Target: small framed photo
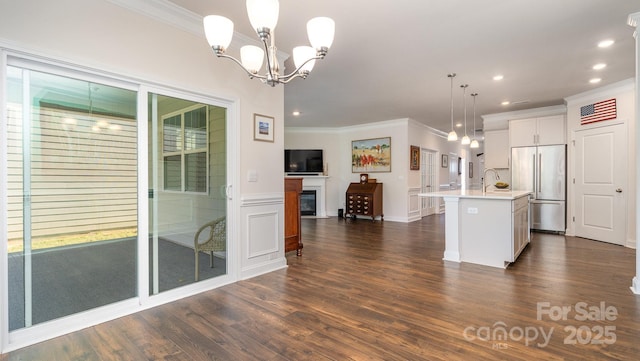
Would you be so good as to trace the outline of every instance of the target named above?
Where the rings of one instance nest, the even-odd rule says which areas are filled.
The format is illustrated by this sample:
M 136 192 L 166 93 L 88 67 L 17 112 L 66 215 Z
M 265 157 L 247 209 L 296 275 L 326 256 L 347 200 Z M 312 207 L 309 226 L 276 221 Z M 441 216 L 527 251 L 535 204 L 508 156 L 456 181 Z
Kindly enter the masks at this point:
M 420 148 L 417 146 L 410 145 L 410 170 L 420 170 Z
M 448 155 L 446 154 L 442 154 L 441 163 L 441 167 L 444 168 L 448 168 L 449 164 L 448 163 Z
M 259 114 L 254 114 L 254 140 L 270 142 L 274 142 L 274 119 L 275 118 Z

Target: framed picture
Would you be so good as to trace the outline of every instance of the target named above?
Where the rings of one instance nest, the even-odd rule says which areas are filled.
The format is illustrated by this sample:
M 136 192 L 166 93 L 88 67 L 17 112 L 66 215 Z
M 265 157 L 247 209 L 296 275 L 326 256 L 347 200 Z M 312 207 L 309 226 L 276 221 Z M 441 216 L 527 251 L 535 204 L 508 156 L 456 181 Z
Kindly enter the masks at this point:
M 370 173 L 375 172 L 391 172 L 391 137 L 386 137 L 382 138 L 378 138 L 352 141 L 352 173 L 359 173 L 366 172 Z
M 442 154 L 441 163 L 441 167 L 446 168 L 448 168 L 448 155 L 446 154 Z
M 469 162 L 469 178 L 473 178 L 473 163 L 471 162 Z
M 274 119 L 275 118 L 259 114 L 254 114 L 254 140 L 261 141 L 274 142 Z
M 420 148 L 417 146 L 410 145 L 410 170 L 420 170 Z

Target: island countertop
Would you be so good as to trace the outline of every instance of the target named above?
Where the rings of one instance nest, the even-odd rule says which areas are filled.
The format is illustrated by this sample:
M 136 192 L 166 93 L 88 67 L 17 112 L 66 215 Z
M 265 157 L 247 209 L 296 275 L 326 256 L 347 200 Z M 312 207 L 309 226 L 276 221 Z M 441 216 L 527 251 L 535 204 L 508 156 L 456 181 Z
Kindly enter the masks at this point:
M 467 198 L 495 199 L 498 200 L 512 200 L 526 196 L 527 196 L 532 192 L 528 191 L 497 190 L 488 191 L 484 193 L 480 190 L 458 189 L 460 190 L 454 190 L 434 192 L 424 193 L 419 193 L 418 196 L 425 197 L 444 197 Z

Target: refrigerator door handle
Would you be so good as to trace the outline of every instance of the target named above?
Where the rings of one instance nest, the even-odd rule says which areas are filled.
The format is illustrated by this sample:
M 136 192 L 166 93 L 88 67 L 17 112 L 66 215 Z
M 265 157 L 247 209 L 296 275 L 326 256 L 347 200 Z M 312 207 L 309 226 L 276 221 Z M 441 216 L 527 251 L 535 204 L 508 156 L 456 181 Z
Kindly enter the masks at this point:
M 539 154 L 538 157 L 538 191 L 539 193 L 542 192 L 541 188 L 542 178 L 541 180 L 542 166 L 542 154 Z
M 532 187 L 531 189 L 535 192 L 536 190 L 536 184 L 537 174 L 538 170 L 535 165 L 536 165 L 536 155 L 535 152 L 532 156 L 533 158 L 532 164 L 533 168 Z M 535 199 L 535 196 L 534 197 Z

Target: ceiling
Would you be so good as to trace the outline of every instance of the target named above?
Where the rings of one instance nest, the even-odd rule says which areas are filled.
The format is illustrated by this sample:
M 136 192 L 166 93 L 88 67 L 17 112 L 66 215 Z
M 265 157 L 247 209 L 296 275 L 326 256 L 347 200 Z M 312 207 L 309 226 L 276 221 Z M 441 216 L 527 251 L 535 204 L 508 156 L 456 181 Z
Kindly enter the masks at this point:
M 463 122 L 463 91 L 459 85 L 467 83 L 466 97 L 468 130 L 473 131 L 473 100 L 470 94 L 476 92 L 476 129 L 482 128 L 481 115 L 563 104 L 564 98 L 633 77 L 635 73 L 635 53 L 634 28 L 627 24 L 628 15 L 640 11 L 640 0 L 378 0 L 330 0 L 314 1 L 280 0 L 280 16 L 275 32 L 277 49 L 289 53 L 296 45 L 307 45 L 306 22 L 316 16 L 329 16 L 336 22 L 335 40 L 326 58 L 317 62 L 307 80 L 297 79 L 285 86 L 285 125 L 293 127 L 338 127 L 403 118 L 410 118 L 447 133 L 451 128 L 450 107 L 451 84 L 447 74 L 454 73 L 454 122 Z M 255 35 L 249 24 L 244 1 L 200 0 L 171 0 L 177 5 L 202 16 L 213 14 L 226 16 L 234 21 L 235 31 L 251 37 Z M 607 49 L 598 48 L 599 41 L 612 38 L 616 42 Z M 607 63 L 603 70 L 592 70 L 595 63 Z M 600 84 L 590 84 L 589 79 L 602 78 Z M 492 79 L 498 73 L 505 77 L 500 82 Z M 511 101 L 509 106 L 500 105 L 504 101 Z M 212 53 L 212 61 L 228 61 L 217 59 Z M 293 110 L 302 114 L 294 118 Z

